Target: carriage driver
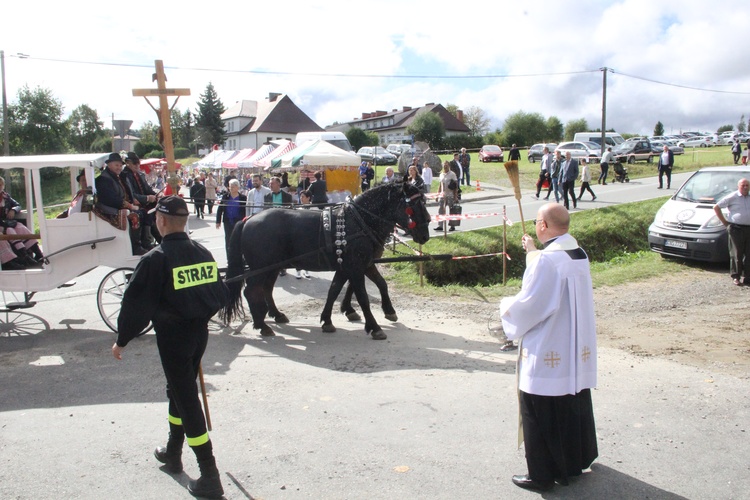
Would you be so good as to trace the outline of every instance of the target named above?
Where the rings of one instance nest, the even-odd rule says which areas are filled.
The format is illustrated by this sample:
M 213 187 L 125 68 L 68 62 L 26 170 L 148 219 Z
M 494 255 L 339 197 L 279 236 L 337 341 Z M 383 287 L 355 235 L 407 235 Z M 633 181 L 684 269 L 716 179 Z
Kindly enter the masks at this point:
M 218 275 L 218 266 L 211 253 L 197 242 L 190 240 L 185 228 L 189 213 L 185 200 L 177 196 L 167 196 L 159 200 L 155 209 L 157 227 L 163 238 L 161 245 L 152 250 L 139 261 L 123 297 L 118 323 L 118 338 L 112 349 L 113 356 L 119 360 L 125 346 L 145 328 L 149 321 L 153 322 L 159 353 L 167 382 L 169 437 L 166 447 L 157 447 L 154 453 L 157 460 L 165 464 L 167 472 L 178 473 L 183 470 L 181 456 L 184 438 L 196 455 L 201 475 L 199 479 L 189 482 L 188 489 L 195 497 L 221 498 L 223 491 L 197 390 L 196 379 L 201 359 L 207 345 L 209 320 L 227 302 L 227 288 Z

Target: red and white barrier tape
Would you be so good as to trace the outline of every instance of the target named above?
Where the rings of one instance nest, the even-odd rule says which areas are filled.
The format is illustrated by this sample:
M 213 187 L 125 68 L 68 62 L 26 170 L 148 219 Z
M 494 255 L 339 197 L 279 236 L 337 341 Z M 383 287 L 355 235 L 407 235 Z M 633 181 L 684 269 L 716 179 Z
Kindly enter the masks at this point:
M 455 214 L 451 215 L 447 214 L 443 215 L 437 215 L 432 217 L 433 220 L 438 222 L 448 220 L 448 221 L 455 220 L 462 220 L 477 219 L 487 217 L 493 217 L 502 216 L 502 213 L 492 213 L 480 214 Z M 508 225 L 513 225 L 513 223 L 507 216 L 503 216 Z

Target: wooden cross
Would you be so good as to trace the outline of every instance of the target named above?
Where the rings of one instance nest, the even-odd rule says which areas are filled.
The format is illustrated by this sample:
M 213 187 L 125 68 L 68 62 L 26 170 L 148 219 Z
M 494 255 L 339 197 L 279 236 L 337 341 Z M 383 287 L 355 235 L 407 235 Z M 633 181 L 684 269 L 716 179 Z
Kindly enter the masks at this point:
M 133 89 L 133 96 L 142 96 L 157 114 L 159 119 L 160 127 L 160 138 L 164 149 L 169 175 L 168 183 L 172 186 L 174 195 L 178 193 L 177 179 L 175 175 L 176 168 L 175 164 L 173 139 L 170 125 L 171 119 L 171 109 L 168 105 L 167 96 L 177 96 L 173 108 L 180 96 L 186 96 L 190 95 L 190 89 L 170 89 L 166 88 L 166 77 L 162 60 L 155 60 L 156 73 L 153 74 L 152 81 L 157 81 L 157 89 Z M 159 109 L 155 108 L 148 99 L 148 96 L 159 96 Z

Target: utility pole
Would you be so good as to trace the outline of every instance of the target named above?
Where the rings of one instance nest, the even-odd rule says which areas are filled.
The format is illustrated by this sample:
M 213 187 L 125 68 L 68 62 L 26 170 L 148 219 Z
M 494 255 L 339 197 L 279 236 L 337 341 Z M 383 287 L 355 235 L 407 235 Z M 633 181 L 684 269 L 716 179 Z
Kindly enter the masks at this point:
M 610 71 L 607 67 L 599 68 L 601 69 L 603 76 L 602 106 L 602 113 L 601 136 L 601 147 L 600 158 L 603 157 L 604 153 L 606 149 L 606 122 L 607 78 L 607 72 Z
M 0 49 L 0 67 L 2 82 L 2 103 L 3 125 L 3 156 L 9 156 L 9 133 L 8 112 L 6 92 L 5 66 L 4 63 L 4 51 Z

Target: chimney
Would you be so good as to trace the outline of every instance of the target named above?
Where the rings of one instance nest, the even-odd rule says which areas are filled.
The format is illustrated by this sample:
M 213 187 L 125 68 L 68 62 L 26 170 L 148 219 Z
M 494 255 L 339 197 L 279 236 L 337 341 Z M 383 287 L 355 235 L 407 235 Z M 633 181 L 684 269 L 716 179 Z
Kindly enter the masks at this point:
M 457 109 L 457 119 L 463 123 L 464 122 L 464 118 L 463 111 L 459 109 L 458 111 Z
M 275 102 L 278 97 L 282 95 L 281 93 L 277 93 L 271 92 L 268 97 L 269 102 Z
M 425 106 L 434 106 L 434 103 L 426 103 Z
M 403 106 L 402 110 L 404 111 L 402 112 L 411 111 L 412 109 L 412 108 L 408 106 Z
M 383 116 L 387 114 L 387 113 L 388 112 L 379 110 L 375 112 L 374 116 L 377 117 Z
M 398 111 L 395 107 L 393 110 L 392 108 L 392 112 L 395 113 Z
M 367 113 L 363 112 L 362 115 L 362 120 L 371 118 L 371 113 Z

